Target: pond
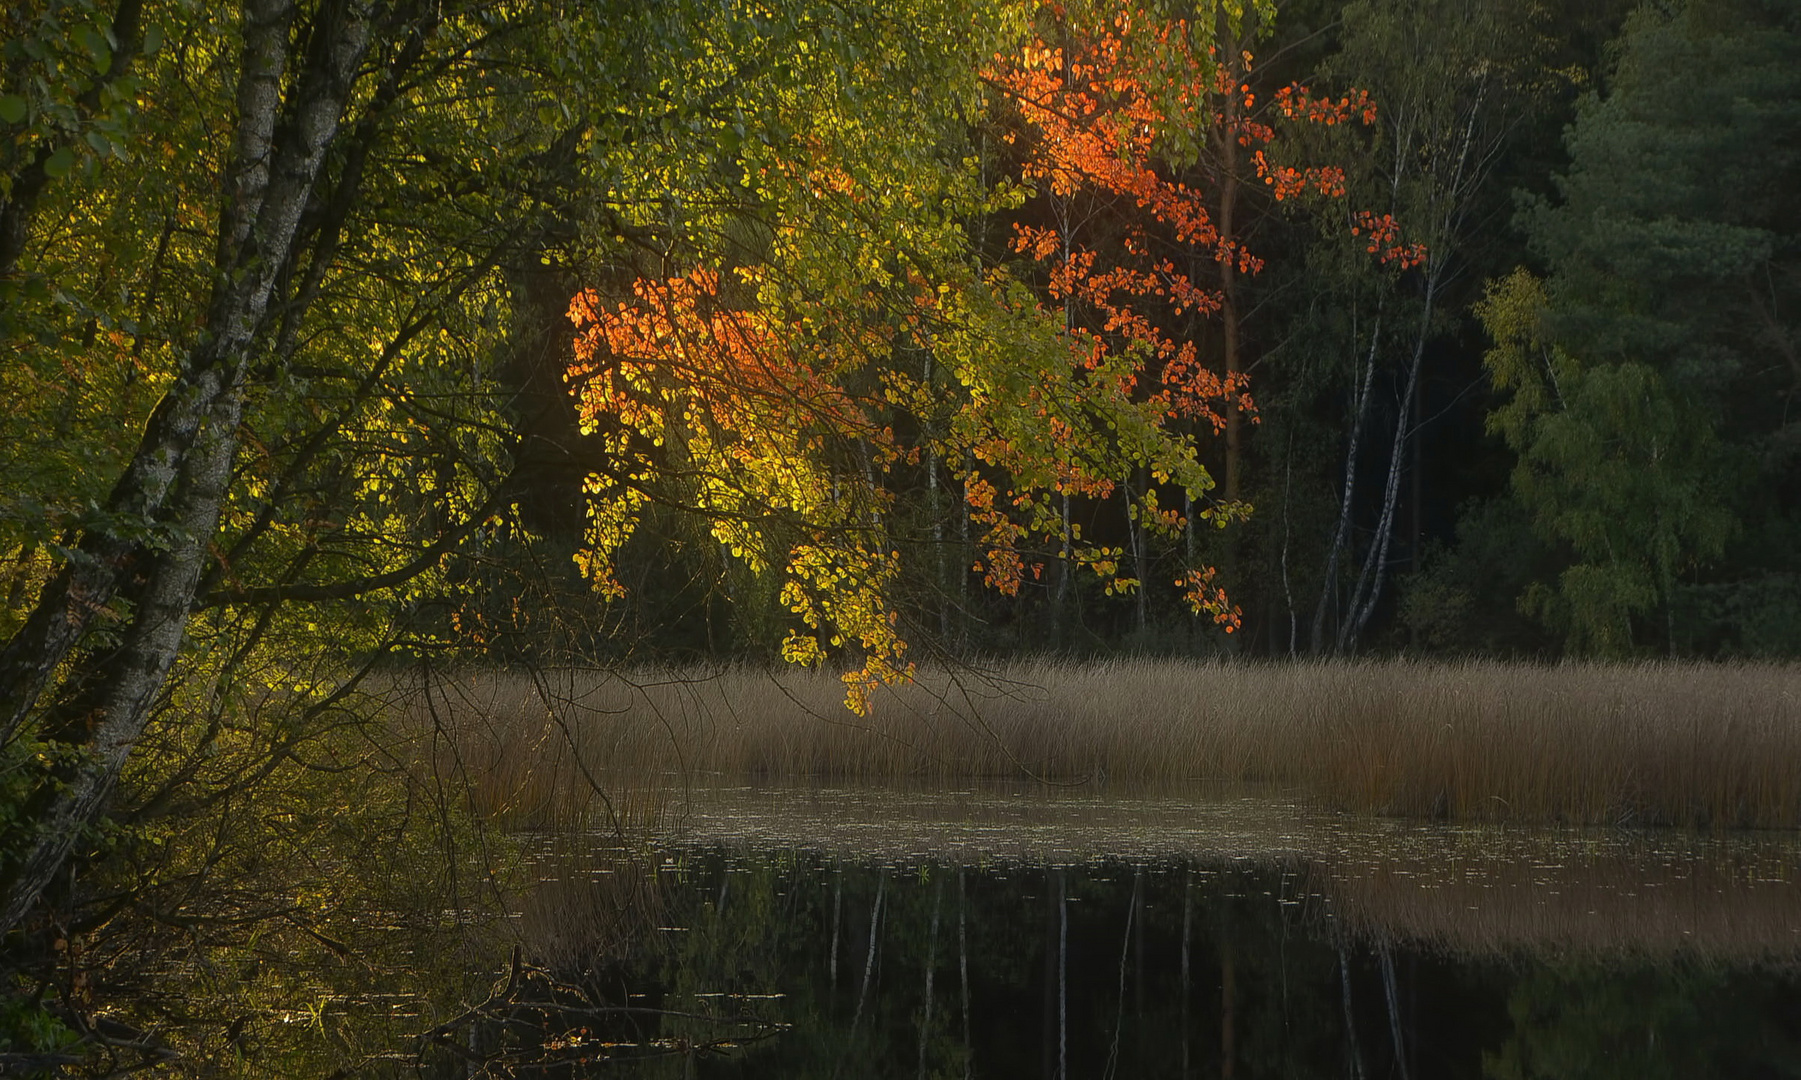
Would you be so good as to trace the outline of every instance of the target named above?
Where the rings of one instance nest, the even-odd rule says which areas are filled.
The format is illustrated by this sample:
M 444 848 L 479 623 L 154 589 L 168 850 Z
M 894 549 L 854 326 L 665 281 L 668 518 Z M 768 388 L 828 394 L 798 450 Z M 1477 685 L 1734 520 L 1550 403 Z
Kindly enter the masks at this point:
M 1327 815 L 1255 791 L 1130 797 L 1073 790 L 910 791 L 737 788 L 694 793 L 668 816 L 652 857 L 623 858 L 605 837 L 544 837 L 541 884 L 525 903 L 517 929 L 568 1008 L 535 1013 L 542 1040 L 570 1070 L 731 1077 L 1596 1077 L 1801 1076 L 1801 846 L 1791 834 L 1702 835 L 1609 829 L 1529 832 Z M 519 1042 L 503 1023 L 469 1033 L 471 1045 Z

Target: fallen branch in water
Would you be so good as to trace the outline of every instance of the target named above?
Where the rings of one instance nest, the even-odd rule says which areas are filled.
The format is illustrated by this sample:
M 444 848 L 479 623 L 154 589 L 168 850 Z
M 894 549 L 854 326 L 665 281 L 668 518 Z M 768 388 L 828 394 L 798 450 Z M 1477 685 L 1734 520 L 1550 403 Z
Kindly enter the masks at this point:
M 449 1053 L 480 1069 L 477 1076 L 509 1076 L 518 1068 L 540 1069 L 560 1064 L 589 1064 L 681 1055 L 719 1054 L 771 1038 L 790 1029 L 791 1025 L 746 1014 L 727 1016 L 646 1006 L 612 1005 L 595 999 L 584 987 L 559 979 L 546 969 L 525 963 L 521 948 L 515 945 L 507 971 L 483 1001 L 416 1036 L 415 1064 L 422 1066 L 427 1055 L 435 1050 Z M 688 1021 L 734 1029 L 712 1038 L 662 1037 L 611 1039 L 595 1034 L 586 1022 L 620 1018 Z M 525 1036 L 517 1045 L 485 1048 L 480 1045 L 483 1030 L 508 1031 Z

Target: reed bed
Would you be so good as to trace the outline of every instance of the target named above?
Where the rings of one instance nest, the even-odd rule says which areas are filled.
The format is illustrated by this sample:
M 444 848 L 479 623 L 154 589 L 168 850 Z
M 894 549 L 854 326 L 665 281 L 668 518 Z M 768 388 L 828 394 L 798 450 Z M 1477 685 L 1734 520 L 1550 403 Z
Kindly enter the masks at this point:
M 1124 790 L 1177 786 L 1199 780 L 1276 785 L 1341 809 L 1394 815 L 1472 820 L 1793 828 L 1801 824 L 1801 666 L 1679 663 L 1527 665 L 1486 661 L 1445 663 L 1404 660 L 1259 664 L 1123 660 L 1089 664 L 1020 661 L 984 671 L 931 671 L 878 695 L 870 717 L 845 712 L 840 681 L 827 672 L 744 668 L 628 673 L 563 670 L 525 674 L 483 671 L 444 676 L 406 706 L 408 724 L 429 724 L 474 781 L 485 809 L 529 817 L 590 810 L 602 791 L 677 791 L 682 785 L 744 781 L 959 783 L 987 779 L 1087 782 Z M 658 795 L 642 795 L 625 813 L 654 813 Z

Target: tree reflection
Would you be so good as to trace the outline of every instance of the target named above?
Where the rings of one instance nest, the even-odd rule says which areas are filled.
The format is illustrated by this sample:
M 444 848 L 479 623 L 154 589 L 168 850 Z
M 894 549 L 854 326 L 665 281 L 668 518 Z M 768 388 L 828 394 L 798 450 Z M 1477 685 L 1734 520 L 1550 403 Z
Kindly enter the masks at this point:
M 788 1027 L 778 1037 L 725 1055 L 697 1059 L 702 1075 L 740 1077 L 1470 1077 L 1796 1075 L 1797 1046 L 1785 1027 L 1801 993 L 1785 968 L 1700 962 L 1622 967 L 1619 958 L 1551 961 L 1523 951 L 1482 956 L 1450 954 L 1396 932 L 1380 938 L 1349 929 L 1328 896 L 1310 890 L 1323 876 L 1295 863 L 1098 863 L 1074 866 L 851 865 L 788 855 L 755 858 L 714 849 L 688 854 L 665 888 L 672 926 L 632 963 L 612 969 L 617 992 L 671 1011 L 649 1032 L 659 1038 L 700 1038 L 680 1014 L 745 1015 Z M 676 1075 L 685 1065 L 652 1062 L 638 1066 L 646 1076 Z
M 214 935 L 184 963 L 169 927 L 106 960 L 95 949 L 124 949 L 122 931 L 68 937 L 61 971 L 109 977 L 118 1064 L 210 1075 L 221 1061 L 246 1074 L 471 1077 L 1011 1078 L 1267 1078 L 1801 1076 L 1801 1039 L 1791 1029 L 1801 1003 L 1793 942 L 1752 953 L 1746 936 L 1713 935 L 1723 951 L 1667 950 L 1654 935 L 1633 948 L 1573 949 L 1555 911 L 1544 943 L 1497 930 L 1521 924 L 1518 896 L 1496 897 L 1503 913 L 1472 911 L 1473 935 L 1453 932 L 1445 903 L 1467 911 L 1477 894 L 1389 865 L 1352 880 L 1346 867 L 1294 859 L 1103 860 L 1061 865 L 850 859 L 713 846 L 526 855 L 525 875 L 536 880 L 505 919 L 477 919 L 478 908 L 447 904 L 441 881 L 386 872 L 385 906 Z M 1752 904 L 1764 926 L 1784 925 L 1770 889 L 1733 895 L 1722 877 L 1716 907 Z M 319 884 L 371 896 L 368 880 Z M 1581 875 L 1573 861 L 1554 880 L 1561 891 Z
M 1577 1076 L 1602 1080 L 1657 1080 L 1704 1076 L 1801 1077 L 1801 1030 L 1794 1023 L 1801 997 L 1794 982 L 1758 972 L 1735 972 L 1704 964 L 1678 963 L 1617 968 L 1560 964 L 1537 967 L 1521 976 L 1508 997 L 1507 1010 L 1513 1029 L 1505 1044 L 1484 1059 L 1484 1075 L 1495 1080 L 1532 1080 Z

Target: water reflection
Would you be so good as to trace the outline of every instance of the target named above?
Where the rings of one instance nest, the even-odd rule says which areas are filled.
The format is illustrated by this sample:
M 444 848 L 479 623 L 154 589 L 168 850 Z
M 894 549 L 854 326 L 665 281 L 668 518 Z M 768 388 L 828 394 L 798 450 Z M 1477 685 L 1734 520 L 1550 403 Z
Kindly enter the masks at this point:
M 729 1052 L 681 1055 L 627 1066 L 638 1074 L 762 1077 L 1597 1077 L 1801 1075 L 1801 860 L 1787 835 L 1720 840 L 1667 834 L 1578 833 L 1532 835 L 1313 816 L 1269 799 L 1182 801 L 855 792 L 733 791 L 700 799 L 649 866 L 558 843 L 520 923 L 527 942 L 593 1001 L 631 1007 L 636 1045 L 725 1047 L 720 1019 L 777 1037 Z

